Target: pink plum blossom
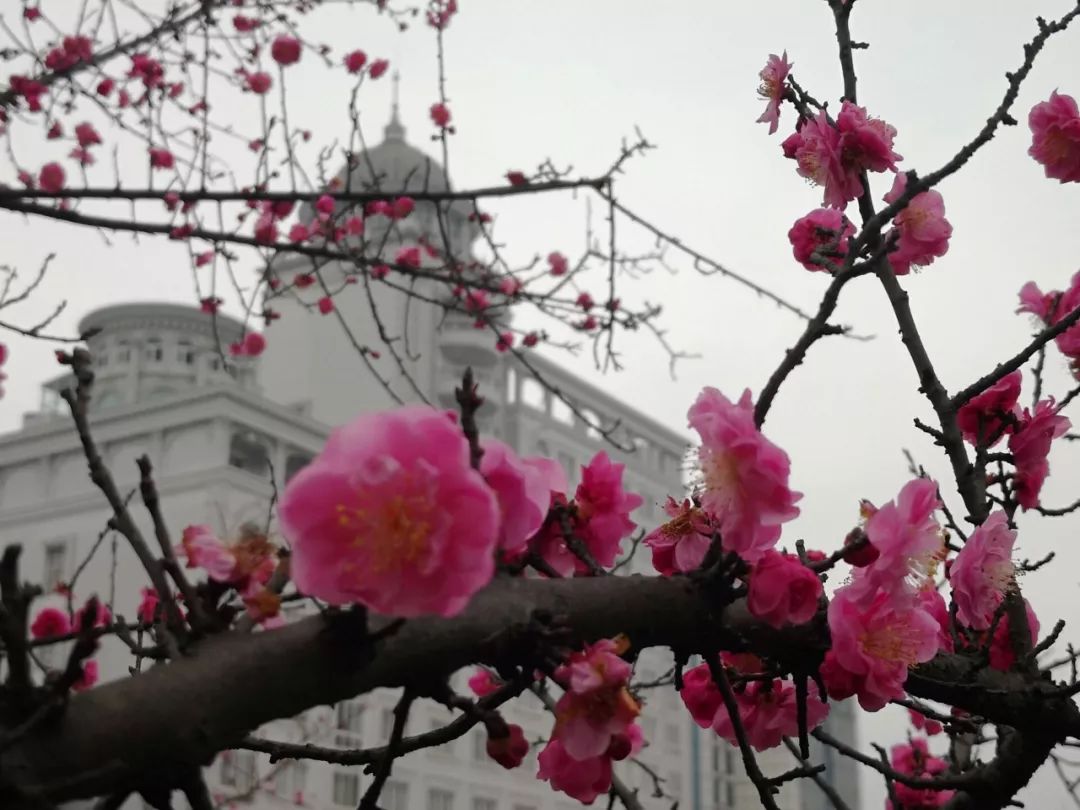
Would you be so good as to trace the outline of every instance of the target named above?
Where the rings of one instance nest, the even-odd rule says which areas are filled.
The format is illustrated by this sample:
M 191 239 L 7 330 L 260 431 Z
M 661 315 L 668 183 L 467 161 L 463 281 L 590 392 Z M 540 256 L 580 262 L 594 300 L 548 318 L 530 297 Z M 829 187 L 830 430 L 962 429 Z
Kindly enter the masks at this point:
M 300 60 L 302 51 L 300 42 L 294 37 L 287 35 L 279 35 L 273 41 L 271 45 L 271 55 L 275 62 L 282 66 L 287 66 L 295 63 Z
M 1026 312 L 1035 316 L 1045 323 L 1049 322 L 1060 293 L 1050 293 L 1044 294 L 1034 282 L 1029 281 L 1023 285 L 1019 293 L 1020 305 L 1016 311 L 1018 313 Z
M 837 208 L 819 208 L 796 221 L 788 232 L 788 237 L 793 249 L 794 258 L 810 271 L 834 272 L 842 267 L 847 253 L 849 237 L 855 234 L 855 226 Z M 812 255 L 817 251 L 820 255 L 820 260 L 816 260 Z
M 1054 326 L 1080 306 L 1080 270 L 1071 277 L 1069 288 L 1063 292 L 1054 290 L 1044 294 L 1034 282 L 1029 282 L 1023 286 L 1020 292 L 1020 306 L 1016 312 L 1027 312 L 1033 314 L 1047 326 Z M 1061 352 L 1072 361 L 1074 375 L 1077 374 L 1077 365 L 1080 360 L 1080 323 L 1070 327 L 1055 337 L 1055 343 Z
M 507 735 L 497 737 L 489 735 L 486 745 L 486 752 L 492 759 L 507 769 L 512 769 L 521 765 L 530 748 L 529 742 L 526 740 L 521 726 L 514 724 L 507 724 Z
M 1071 426 L 1071 420 L 1058 414 L 1052 398 L 1037 402 L 1033 413 L 1025 408 L 1019 420 L 1019 426 L 1009 438 L 1008 447 L 1014 458 L 1015 472 L 1013 483 L 1013 494 L 1024 511 L 1039 506 L 1041 488 L 1049 472 L 1048 457 L 1053 440 L 1065 434 Z
M 924 731 L 929 736 L 935 736 L 943 731 L 943 726 L 941 722 L 927 717 L 920 712 L 912 709 L 908 709 L 909 717 L 913 727 L 917 730 Z
M 927 741 L 919 737 L 912 737 L 907 744 L 900 744 L 893 747 L 891 751 L 890 763 L 895 771 L 919 778 L 929 779 L 942 773 L 948 769 L 948 762 L 930 754 Z M 931 788 L 916 788 L 905 785 L 898 781 L 893 781 L 893 790 L 899 805 L 890 810 L 927 810 L 944 806 L 954 796 L 955 790 L 935 790 Z
M 461 611 L 472 596 L 492 578 L 500 518 L 498 501 L 480 474 L 470 466 L 469 444 L 449 413 L 422 406 L 406 406 L 394 410 L 364 414 L 332 432 L 323 451 L 287 484 L 279 510 L 284 533 L 292 542 L 292 577 L 300 591 L 335 604 L 360 603 L 387 615 L 414 616 L 432 613 L 448 617 Z
M 774 679 L 768 682 L 752 681 L 734 690 L 740 718 L 752 747 L 760 752 L 780 745 L 784 736 L 795 736 L 798 732 L 796 690 L 791 681 Z M 722 738 L 734 745 L 738 744 L 733 724 L 719 689 L 713 680 L 707 664 L 701 664 L 684 673 L 680 695 L 696 724 L 703 728 L 711 728 Z M 823 723 L 830 709 L 821 696 L 811 689 L 807 702 L 807 726 L 812 729 Z
M 957 410 L 957 424 L 965 439 L 974 446 L 981 441 L 984 446 L 990 447 L 1013 430 L 1012 423 L 1003 419 L 1003 415 L 1017 415 L 1017 406 L 1022 384 L 1022 372 L 1018 370 L 1007 375 L 982 392 L 973 397 Z
M 474 694 L 478 697 L 484 697 L 497 691 L 501 684 L 500 680 L 496 678 L 491 671 L 483 667 L 477 667 L 476 671 L 467 681 L 469 687 Z
M 787 61 L 786 50 L 781 57 L 770 54 L 765 67 L 761 71 L 759 75 L 761 82 L 757 94 L 767 102 L 766 109 L 756 122 L 769 124 L 769 135 L 774 134 L 778 127 L 781 106 L 786 87 L 785 82 L 793 64 Z
M 957 556 L 950 569 L 950 582 L 957 609 L 957 618 L 963 624 L 976 630 L 988 630 L 994 613 L 1004 597 L 1005 591 L 1014 580 L 1014 568 L 1011 557 L 1017 533 L 1009 528 L 1006 514 L 999 510 L 992 513 L 970 536 Z
M 141 590 L 141 600 L 136 613 L 139 621 L 145 624 L 153 624 L 158 606 L 160 600 L 156 590 L 151 587 L 143 587 Z
M 845 100 L 834 125 L 823 110 L 817 117 L 805 122 L 799 130 L 784 141 L 782 145 L 785 157 L 796 160 L 798 173 L 815 184 L 824 187 L 824 206 L 841 209 L 864 192 L 861 176 L 864 171 L 879 172 L 896 169 L 896 161 L 903 158 L 892 150 L 896 130 L 879 119 L 869 118 L 865 109 Z
M 894 698 L 902 696 L 909 667 L 930 660 L 939 650 L 939 625 L 935 618 L 913 603 L 898 607 L 886 592 L 879 591 L 869 604 L 853 598 L 849 591 L 852 586 L 845 586 L 836 592 L 828 608 L 828 620 L 832 642 L 821 673 L 831 696 L 840 699 L 855 694 L 865 711 L 878 711 Z
M 522 459 L 506 444 L 494 439 L 483 439 L 481 445 L 483 452 L 479 469 L 498 500 L 502 518 L 499 536 L 499 548 L 512 553 L 522 550 L 530 538 L 540 530 L 547 515 L 553 491 L 564 492 L 567 487 L 565 474 L 556 462 L 540 458 Z
M 992 668 L 1002 671 L 1007 671 L 1012 667 L 1016 660 L 1015 654 L 1010 636 L 1010 619 L 1007 611 L 998 624 L 991 640 L 989 651 L 989 663 Z M 1030 632 L 1030 641 L 1032 645 L 1037 644 L 1040 625 L 1039 621 L 1029 602 L 1025 598 L 1024 605 Z
M 38 183 L 41 189 L 48 192 L 56 193 L 62 190 L 64 186 L 66 176 L 63 168 L 57 162 L 51 162 L 42 166 L 38 178 Z
M 899 603 L 909 598 L 921 587 L 943 557 L 944 541 L 941 529 L 932 514 L 940 506 L 936 483 L 930 479 L 918 478 L 906 483 L 894 501 L 877 510 L 868 520 L 865 530 L 873 547 L 880 553 L 870 565 L 854 569 L 848 595 L 866 605 L 875 599 L 880 591 Z
M 1047 101 L 1035 105 L 1030 111 L 1028 121 L 1033 137 L 1029 155 L 1044 167 L 1046 177 L 1064 182 L 1080 182 L 1080 110 L 1073 96 L 1059 94 L 1055 89 Z
M 790 462 L 787 454 L 763 436 L 754 424 L 753 407 L 749 390 L 745 391 L 738 403 L 733 403 L 715 388 L 706 387 L 688 412 L 689 423 L 700 435 L 699 461 L 703 477 L 702 507 L 719 531 L 723 549 L 736 553 L 752 565 L 765 551 L 775 545 L 780 536 L 782 524 L 799 515 L 799 509 L 794 505 L 801 497 L 801 493 L 793 492 L 788 485 Z
M 613 736 L 624 733 L 638 715 L 641 708 L 626 688 L 632 672 L 632 666 L 618 655 L 625 649 L 625 642 L 603 639 L 571 655 L 567 663 L 556 669 L 555 678 L 566 690 L 555 705 L 556 723 L 553 736 L 558 737 L 566 751 L 573 758 L 581 760 L 602 755 L 608 750 Z
M 896 275 L 906 275 L 913 267 L 924 267 L 933 263 L 936 258 L 943 256 L 948 250 L 952 227 L 944 215 L 944 203 L 941 194 L 933 189 L 915 195 L 894 218 L 893 223 L 897 237 L 895 248 L 889 252 L 887 258 Z M 906 186 L 907 175 L 897 172 L 892 189 L 884 197 L 885 202 L 892 203 L 901 197 Z
M 362 50 L 354 50 L 345 55 L 343 62 L 348 72 L 356 74 L 361 71 L 367 62 L 367 54 Z
M 72 625 L 67 613 L 55 607 L 47 607 L 39 611 L 30 625 L 30 632 L 33 638 L 37 639 L 48 638 L 65 635 L 72 631 Z
M 217 537 L 210 527 L 203 525 L 192 525 L 184 528 L 178 552 L 186 557 L 188 568 L 201 568 L 207 571 L 208 576 L 215 581 L 232 585 L 239 591 L 246 595 L 262 586 L 271 576 L 276 566 L 274 548 L 262 533 L 255 531 L 245 531 L 235 543 L 227 544 Z
M 707 516 L 701 508 L 693 504 L 690 499 L 685 499 L 681 504 L 669 496 L 663 509 L 671 519 L 654 530 L 644 538 L 644 543 L 652 549 L 652 564 L 660 574 L 671 575 L 677 572 L 687 572 L 697 569 L 701 564 L 711 544 L 712 529 Z
M 778 628 L 788 624 L 805 624 L 815 615 L 823 589 L 821 581 L 815 572 L 803 565 L 797 557 L 780 553 L 770 549 L 765 552 L 750 571 L 747 605 L 753 615 L 770 625 Z
M 89 689 L 95 685 L 99 678 L 99 669 L 97 661 L 93 660 L 88 660 L 83 662 L 81 676 L 72 685 L 72 690 L 77 692 Z
M 628 516 L 644 502 L 640 495 L 624 491 L 623 476 L 625 465 L 612 462 L 605 451 L 599 451 L 581 471 L 581 479 L 575 493 L 576 513 L 580 523 L 578 530 L 587 547 L 600 565 L 606 567 L 613 565 L 620 550 L 622 540 L 632 534 L 637 524 Z

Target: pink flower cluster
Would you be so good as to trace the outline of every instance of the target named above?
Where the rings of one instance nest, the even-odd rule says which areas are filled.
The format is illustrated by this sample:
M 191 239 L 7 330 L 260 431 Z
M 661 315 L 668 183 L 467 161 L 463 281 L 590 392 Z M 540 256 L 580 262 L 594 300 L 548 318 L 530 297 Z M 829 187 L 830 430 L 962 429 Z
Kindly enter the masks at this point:
M 201 568 L 206 571 L 211 580 L 232 586 L 241 596 L 250 613 L 261 622 L 272 619 L 278 624 L 277 609 L 279 602 L 268 606 L 267 599 L 268 592 L 264 587 L 276 568 L 276 551 L 265 535 L 254 529 L 246 528 L 234 543 L 228 544 L 219 539 L 210 527 L 203 525 L 192 525 L 185 528 L 177 552 L 185 556 L 188 568 Z M 152 619 L 157 609 L 157 595 L 145 593 L 138 612 L 142 620 Z
M 785 157 L 796 161 L 798 173 L 815 184 L 824 187 L 824 206 L 841 209 L 863 193 L 862 172 L 896 171 L 896 161 L 903 158 L 892 149 L 896 130 L 885 122 L 869 117 L 865 109 L 845 100 L 834 125 L 823 110 L 816 118 L 804 122 L 800 128 L 783 142 L 782 146 Z
M 677 572 L 687 572 L 697 569 L 701 564 L 711 544 L 712 529 L 709 518 L 701 508 L 686 498 L 681 504 L 669 496 L 663 509 L 671 519 L 654 530 L 644 538 L 644 543 L 651 548 L 653 567 L 662 574 L 671 575 Z
M 1014 581 L 1014 568 L 1011 557 L 1017 533 L 1009 528 L 1006 514 L 999 510 L 991 514 L 970 536 L 950 567 L 949 579 L 957 609 L 957 618 L 963 624 L 975 630 L 989 630 L 993 616 L 1007 589 Z
M 623 540 L 631 534 L 637 525 L 629 516 L 644 500 L 638 495 L 624 491 L 622 480 L 625 465 L 612 462 L 605 451 L 600 451 L 581 470 L 581 480 L 575 492 L 573 501 L 568 503 L 563 492 L 552 491 L 553 504 L 566 515 L 570 532 L 581 541 L 588 552 L 600 566 L 609 567 L 614 564 L 621 550 Z M 588 566 L 570 549 L 566 532 L 567 526 L 559 519 L 549 520 L 537 542 L 537 550 L 547 563 L 561 575 L 589 573 Z
M 633 668 L 619 656 L 626 648 L 625 639 L 601 640 L 570 656 L 567 663 L 555 670 L 555 679 L 565 690 L 556 705 L 556 722 L 550 739 L 538 758 L 538 778 L 550 782 L 552 787 L 587 805 L 610 788 L 613 761 L 624 759 L 638 749 L 643 742 L 640 731 L 634 722 L 641 709 L 626 688 Z
M 751 614 L 777 629 L 787 624 L 805 624 L 817 613 L 819 601 L 823 595 L 823 587 L 818 575 L 793 555 L 767 550 L 750 571 L 747 604 Z
M 908 743 L 894 746 L 891 751 L 890 762 L 892 768 L 898 772 L 923 779 L 930 779 L 948 770 L 948 762 L 930 754 L 926 738 L 912 737 Z M 927 810 L 944 806 L 954 794 L 954 790 L 936 790 L 929 788 L 912 788 L 894 780 L 892 787 L 899 805 L 894 807 L 890 801 L 885 802 L 887 810 Z
M 1061 437 L 1069 430 L 1071 423 L 1069 419 L 1059 414 L 1052 398 L 1036 403 L 1034 410 L 1024 409 L 1019 418 L 1019 425 L 1008 439 L 1008 448 L 1014 459 L 1015 472 L 1013 480 L 1013 495 L 1024 511 L 1039 506 L 1041 489 L 1050 470 L 1048 458 L 1053 440 Z
M 1057 324 L 1080 306 L 1080 270 L 1072 276 L 1068 289 L 1063 292 L 1055 290 L 1043 293 L 1034 282 L 1027 282 L 1019 291 L 1020 305 L 1017 312 L 1024 312 L 1032 314 L 1046 326 L 1053 326 Z M 1070 362 L 1074 375 L 1080 371 L 1080 323 L 1068 328 L 1054 338 L 1055 344 Z
M 879 509 L 867 509 L 866 536 L 879 555 L 865 566 L 854 569 L 851 583 L 837 590 L 827 610 L 832 643 L 820 671 L 830 695 L 839 700 L 855 695 L 866 711 L 878 711 L 891 700 L 902 695 L 909 667 L 930 660 L 943 644 L 942 618 L 948 622 L 947 610 L 939 619 L 936 601 L 941 599 L 933 589 L 933 573 L 944 556 L 943 534 L 932 515 L 939 505 L 936 483 L 927 479 L 915 479 L 904 486 L 896 500 Z
M 738 403 L 733 403 L 715 388 L 706 387 L 688 412 L 689 423 L 700 435 L 699 460 L 703 482 L 700 506 L 720 535 L 723 549 L 736 553 L 748 563 L 754 563 L 769 549 L 775 546 L 780 536 L 782 524 L 799 515 L 799 509 L 795 505 L 802 495 L 789 489 L 790 462 L 786 453 L 764 437 L 755 425 L 750 391 L 746 390 Z
M 788 680 L 775 679 L 770 681 L 755 680 L 733 686 L 740 719 L 752 747 L 760 752 L 780 745 L 784 737 L 798 735 L 797 704 L 794 685 Z M 738 744 L 731 717 L 710 672 L 708 664 L 701 664 L 684 673 L 681 697 L 696 724 L 703 728 L 711 728 L 721 737 L 734 745 Z M 807 701 L 807 726 L 812 729 L 823 723 L 830 709 L 822 697 L 812 688 Z M 726 664 L 732 674 L 737 675 L 741 672 L 731 666 L 736 660 L 728 655 Z M 753 670 L 740 674 L 755 674 Z
M 759 74 L 761 81 L 758 91 L 758 95 L 767 101 L 766 109 L 757 120 L 758 123 L 769 123 L 769 135 L 774 134 L 778 127 L 781 106 L 785 91 L 787 77 L 793 65 L 787 61 L 786 50 L 780 58 L 771 53 L 766 64 Z

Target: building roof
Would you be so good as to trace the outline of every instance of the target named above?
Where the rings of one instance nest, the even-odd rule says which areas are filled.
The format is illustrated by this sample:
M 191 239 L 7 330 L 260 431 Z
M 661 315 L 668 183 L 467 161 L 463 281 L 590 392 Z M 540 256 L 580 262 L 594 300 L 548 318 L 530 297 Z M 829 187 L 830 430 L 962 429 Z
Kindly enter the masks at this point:
M 214 335 L 215 327 L 219 341 L 226 345 L 240 338 L 243 334 L 243 324 L 231 317 L 219 312 L 214 319 L 200 310 L 189 305 L 164 302 L 138 302 L 106 306 L 92 311 L 82 318 L 78 325 L 79 333 L 83 334 L 93 328 L 106 329 L 112 334 L 133 329 L 160 329 L 210 335 Z

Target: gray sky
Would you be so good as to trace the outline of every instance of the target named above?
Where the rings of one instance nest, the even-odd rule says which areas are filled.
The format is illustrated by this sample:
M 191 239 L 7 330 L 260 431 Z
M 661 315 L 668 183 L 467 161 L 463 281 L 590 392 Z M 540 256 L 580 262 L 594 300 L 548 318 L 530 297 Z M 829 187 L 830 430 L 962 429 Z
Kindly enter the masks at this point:
M 616 190 L 621 201 L 702 252 L 811 309 L 829 279 L 803 270 L 791 257 L 786 232 L 795 219 L 820 204 L 821 191 L 800 180 L 778 146 L 795 122 L 787 106 L 775 137 L 754 121 L 764 107 L 754 92 L 767 54 L 787 49 L 797 79 L 816 97 L 836 102 L 841 87 L 829 12 L 824 2 L 769 0 L 747 3 L 546 0 L 465 0 L 447 35 L 448 96 L 456 127 L 449 168 L 457 188 L 496 184 L 508 168 L 530 169 L 548 156 L 582 174 L 599 174 L 615 158 L 620 140 L 638 126 L 659 149 L 630 163 Z M 962 173 L 940 185 L 954 230 L 950 253 L 933 266 L 902 281 L 945 387 L 957 391 L 1022 346 L 1031 332 L 1026 318 L 1014 315 L 1017 289 L 1030 278 L 1045 288 L 1062 288 L 1080 265 L 1080 188 L 1048 181 L 1028 156 L 1027 110 L 1055 89 L 1080 96 L 1080 26 L 1051 41 L 1013 108 L 1022 126 L 1005 129 Z M 765 432 L 792 455 L 792 485 L 804 492 L 802 517 L 785 531 L 784 543 L 804 536 L 811 547 L 834 548 L 856 520 L 859 497 L 886 502 L 907 479 L 902 447 L 940 477 L 949 503 L 958 505 L 942 454 L 911 426 L 914 415 L 932 421 L 876 280 L 865 277 L 847 288 L 836 318 L 878 338 L 868 344 L 832 337 L 817 346 L 781 390 Z M 903 169 L 934 170 L 975 134 L 1002 97 L 1005 71 L 1017 67 L 1037 14 L 1055 18 L 1071 7 L 1065 0 L 953 2 L 860 0 L 854 14 L 854 35 L 872 46 L 856 53 L 861 104 L 896 127 Z M 672 252 L 673 277 L 663 270 L 622 287 L 623 300 L 663 300 L 672 343 L 702 357 L 680 363 L 678 379 L 669 379 L 663 354 L 646 336 L 620 337 L 626 369 L 604 379 L 610 390 L 675 427 L 685 428 L 685 411 L 702 385 L 713 385 L 735 398 L 745 386 L 756 392 L 802 329 L 797 320 L 720 277 L 702 278 Z M 80 315 L 107 302 L 138 299 L 194 300 L 186 251 L 164 240 L 116 238 L 111 248 L 96 232 L 0 215 L 5 261 L 30 272 L 50 250 L 58 253 L 52 272 L 23 314 L 26 323 L 62 296 L 70 302 L 55 328 L 70 332 Z M 342 52 L 360 46 L 402 72 L 402 114 L 411 142 L 423 146 L 432 130 L 426 110 L 437 97 L 433 37 L 424 25 L 400 35 L 369 11 L 330 8 L 316 14 L 304 32 Z M 1018 556 L 1060 555 L 1052 569 L 1029 575 L 1023 583 L 1045 629 L 1057 619 L 1078 620 L 1076 518 L 1046 519 L 1021 517 Z M 508 254 L 522 261 L 558 248 L 571 256 L 584 245 L 584 197 L 562 196 L 489 202 Z M 347 132 L 345 83 L 306 58 L 288 77 L 293 91 L 289 116 L 316 132 L 312 147 Z M 11 350 L 7 395 L 0 403 L 0 430 L 12 429 L 37 401 L 37 385 L 56 370 L 44 343 L 5 338 Z M 1056 446 L 1043 503 L 1056 507 L 1075 500 L 1080 445 Z M 386 79 L 364 90 L 362 108 L 368 139 L 377 143 L 388 114 L 390 83 Z M 904 717 L 888 709 L 862 722 L 863 738 L 890 744 L 903 736 Z M 1068 806 L 1051 770 L 1023 798 L 1040 809 Z M 19 156 L 33 167 L 58 156 L 57 147 L 38 138 L 18 141 Z M 1048 391 L 1061 397 L 1070 385 L 1062 358 L 1053 350 L 1047 360 Z M 623 223 L 624 246 L 647 248 L 650 240 Z M 588 351 L 563 361 L 583 373 L 593 373 Z M 605 279 L 598 273 L 583 285 L 602 301 Z M 867 779 L 871 808 L 882 794 L 877 780 Z M 887 192 L 890 182 L 877 178 L 875 195 Z M 98 184 L 111 182 L 105 159 Z M 256 111 L 238 106 L 241 122 Z M 1070 627 L 1063 638 L 1080 641 Z

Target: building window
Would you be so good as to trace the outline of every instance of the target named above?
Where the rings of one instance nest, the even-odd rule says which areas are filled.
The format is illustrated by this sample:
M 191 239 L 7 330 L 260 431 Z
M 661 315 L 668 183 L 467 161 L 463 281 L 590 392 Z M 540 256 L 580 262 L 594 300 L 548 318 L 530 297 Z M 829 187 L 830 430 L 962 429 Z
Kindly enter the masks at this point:
M 266 475 L 269 469 L 269 453 L 266 443 L 255 432 L 242 430 L 234 433 L 230 439 L 229 458 L 229 465 L 260 476 Z
M 65 581 L 69 548 L 69 542 L 60 540 L 47 543 L 44 549 L 44 567 L 42 581 L 43 587 L 46 593 L 54 590 L 57 585 Z
M 163 346 L 160 338 L 152 337 L 147 339 L 144 354 L 146 359 L 153 362 L 160 362 L 163 358 Z
M 234 788 L 241 793 L 251 790 L 256 784 L 256 770 L 255 753 L 251 751 L 240 750 L 224 751 L 221 757 L 220 781 L 222 785 Z
M 472 810 L 496 810 L 497 802 L 493 799 L 485 797 L 473 797 Z
M 507 369 L 506 378 L 507 387 L 506 392 L 506 399 L 508 404 L 513 404 L 516 402 L 517 390 L 517 373 L 514 368 Z
M 360 796 L 360 781 L 358 772 L 337 771 L 333 772 L 332 796 L 333 804 L 355 808 L 358 804 Z
M 551 415 L 554 420 L 569 426 L 573 425 L 574 421 L 574 414 L 571 405 L 559 398 L 553 398 L 551 406 Z
M 130 361 L 131 357 L 131 350 L 127 340 L 119 340 L 117 343 L 117 350 L 116 359 L 118 363 L 126 363 Z
M 428 795 L 428 803 L 427 810 L 453 810 L 453 793 L 442 789 L 434 788 L 429 790 Z
M 364 705 L 356 701 L 344 701 L 336 705 L 335 718 L 335 744 L 341 747 L 352 747 L 362 745 Z
M 303 452 L 295 452 L 289 454 L 286 460 L 285 479 L 286 483 L 292 479 L 298 472 L 309 464 L 313 457 L 311 454 Z
M 407 810 L 407 805 L 408 795 L 407 791 L 408 785 L 405 783 L 392 780 L 388 780 L 384 786 L 380 798 L 379 805 L 386 810 Z
M 182 363 L 188 365 L 193 365 L 195 361 L 195 352 L 190 342 L 186 340 L 179 340 L 177 348 L 177 359 Z

